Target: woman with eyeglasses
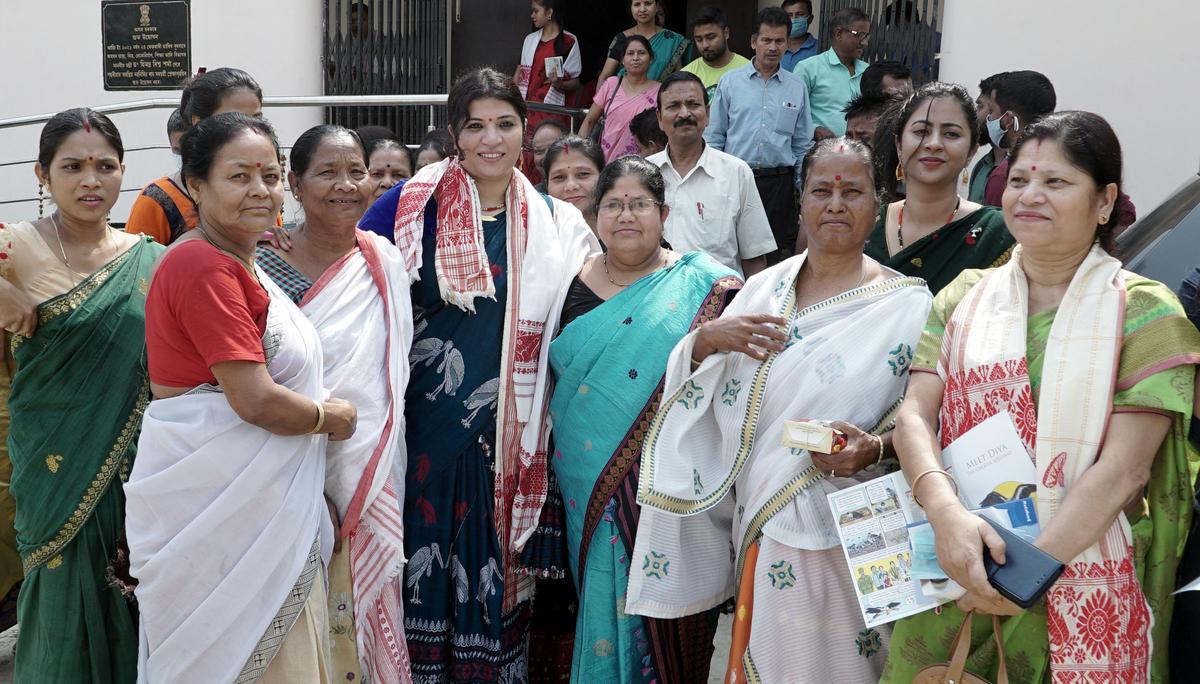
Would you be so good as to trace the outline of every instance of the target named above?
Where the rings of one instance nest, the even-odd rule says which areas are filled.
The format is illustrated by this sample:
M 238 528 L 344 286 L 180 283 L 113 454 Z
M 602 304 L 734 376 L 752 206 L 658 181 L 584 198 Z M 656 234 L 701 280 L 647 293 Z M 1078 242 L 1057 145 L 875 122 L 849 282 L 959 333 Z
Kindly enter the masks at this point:
M 557 380 L 550 407 L 555 448 L 551 460 L 566 506 L 568 557 L 580 597 L 571 681 L 704 681 L 708 674 L 716 614 L 704 613 L 679 620 L 651 619 L 625 613 L 624 600 L 631 565 L 641 572 L 641 561 L 632 557 L 639 512 L 636 496 L 642 437 L 657 409 L 670 351 L 688 332 L 717 317 L 741 282 L 734 272 L 699 251 L 681 255 L 661 245 L 666 215 L 664 179 L 657 167 L 637 156 L 625 156 L 604 168 L 594 191 L 598 234 L 608 251 L 589 258 L 569 287 L 560 320 L 562 325 L 550 349 L 550 361 Z

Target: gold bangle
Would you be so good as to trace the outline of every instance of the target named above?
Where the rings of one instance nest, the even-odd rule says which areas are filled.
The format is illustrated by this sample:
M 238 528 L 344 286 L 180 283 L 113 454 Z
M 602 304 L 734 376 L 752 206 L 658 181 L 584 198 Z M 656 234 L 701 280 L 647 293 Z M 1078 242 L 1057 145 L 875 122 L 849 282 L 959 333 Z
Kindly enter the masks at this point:
M 877 467 L 881 462 L 883 458 L 884 454 L 884 441 L 881 435 L 875 435 L 879 441 L 879 454 L 876 461 L 873 465 Z
M 315 427 L 311 430 L 309 434 L 316 434 L 321 433 L 325 423 L 326 415 L 323 404 L 319 401 L 313 400 L 313 404 L 317 407 L 317 421 Z
M 951 484 L 957 498 L 958 492 L 958 486 L 952 474 L 941 468 L 934 468 L 923 471 L 913 479 L 911 486 L 914 501 L 922 510 L 924 507 L 919 498 L 916 490 L 921 479 L 930 474 L 939 473 L 946 476 Z

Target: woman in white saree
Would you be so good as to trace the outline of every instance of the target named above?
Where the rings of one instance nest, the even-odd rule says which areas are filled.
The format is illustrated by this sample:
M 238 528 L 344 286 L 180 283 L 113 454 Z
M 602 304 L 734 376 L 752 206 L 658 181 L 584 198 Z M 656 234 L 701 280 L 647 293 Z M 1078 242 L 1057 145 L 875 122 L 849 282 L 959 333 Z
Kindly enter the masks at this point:
M 692 614 L 721 604 L 736 593 L 737 605 L 727 681 L 868 682 L 878 677 L 886 635 L 865 630 L 825 495 L 877 475 L 876 465 L 891 453 L 889 422 L 903 392 L 912 353 L 932 299 L 923 282 L 889 270 L 861 254 L 877 208 L 870 152 L 854 140 L 832 139 L 818 143 L 804 160 L 803 215 L 809 250 L 751 278 L 722 317 L 684 338 L 673 352 L 666 375 L 663 407 L 648 431 L 638 498 L 643 507 L 630 574 L 627 612 L 663 618 Z M 842 452 L 829 456 L 780 446 L 785 420 L 828 419 L 849 438 Z
M 353 403 L 358 411 L 358 429 L 349 440 L 328 444 L 324 492 L 338 523 L 338 543 L 329 566 L 330 636 L 333 674 L 336 681 L 368 680 L 375 684 L 393 684 L 411 681 L 408 652 L 403 640 L 402 571 L 404 561 L 402 509 L 406 454 L 404 438 L 404 392 L 409 373 L 408 356 L 412 338 L 411 284 L 397 249 L 383 237 L 355 229 L 372 196 L 365 151 L 356 134 L 340 126 L 318 125 L 303 133 L 291 149 L 289 186 L 304 210 L 304 220 L 290 235 L 289 248 L 258 246 L 257 265 L 295 302 L 317 329 L 324 357 L 325 388 Z
M 356 411 L 347 401 L 325 398 L 321 343 L 312 324 L 252 262 L 256 241 L 274 222 L 282 202 L 282 172 L 273 131 L 267 123 L 238 114 L 222 114 L 198 124 L 183 137 L 184 177 L 201 210 L 199 227 L 173 244 L 160 262 L 147 298 L 147 346 L 154 399 L 146 410 L 139 445 L 143 450 L 127 482 L 127 534 L 140 611 L 139 682 L 330 682 L 322 553 L 332 546 L 333 532 L 323 499 L 326 441 L 347 439 L 355 433 Z

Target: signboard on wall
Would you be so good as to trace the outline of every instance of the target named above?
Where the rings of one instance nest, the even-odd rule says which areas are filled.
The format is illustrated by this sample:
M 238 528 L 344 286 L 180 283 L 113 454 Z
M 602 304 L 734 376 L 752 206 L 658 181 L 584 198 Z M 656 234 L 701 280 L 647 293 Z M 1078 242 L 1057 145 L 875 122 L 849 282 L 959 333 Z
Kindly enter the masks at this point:
M 180 89 L 191 72 L 190 0 L 101 0 L 102 26 L 103 76 L 104 89 L 108 91 L 163 90 Z

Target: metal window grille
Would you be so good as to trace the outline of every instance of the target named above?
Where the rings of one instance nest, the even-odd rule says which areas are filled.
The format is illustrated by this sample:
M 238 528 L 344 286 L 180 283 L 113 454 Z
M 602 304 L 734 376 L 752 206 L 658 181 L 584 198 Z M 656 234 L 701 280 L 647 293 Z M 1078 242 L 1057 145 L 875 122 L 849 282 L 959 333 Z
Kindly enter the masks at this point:
M 325 95 L 382 95 L 448 92 L 448 0 L 325 0 L 326 14 L 324 59 Z M 354 128 L 366 125 L 379 125 L 392 129 L 404 143 L 419 143 L 430 125 L 430 114 L 417 108 L 370 106 L 366 107 L 329 107 L 326 118 L 330 122 Z M 435 116 L 437 126 L 445 126 L 445 110 L 440 106 Z M 368 17 L 362 18 L 363 7 Z
M 836 12 L 844 8 L 856 7 L 863 10 L 870 18 L 871 28 L 870 40 L 864 50 L 863 59 L 868 62 L 891 60 L 903 63 L 911 68 L 914 86 L 938 79 L 938 53 L 940 49 L 942 17 L 945 2 L 937 0 L 822 0 L 820 21 L 822 45 L 830 45 L 832 36 L 831 19 Z

